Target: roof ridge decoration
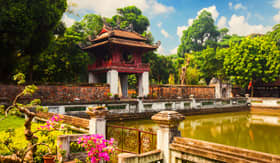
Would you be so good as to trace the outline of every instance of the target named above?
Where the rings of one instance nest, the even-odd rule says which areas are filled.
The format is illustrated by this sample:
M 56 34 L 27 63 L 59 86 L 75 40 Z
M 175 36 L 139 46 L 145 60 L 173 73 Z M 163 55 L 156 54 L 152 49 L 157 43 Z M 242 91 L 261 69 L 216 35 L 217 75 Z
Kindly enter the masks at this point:
M 128 26 L 123 29 L 120 28 L 120 21 L 118 17 L 117 22 L 117 26 L 113 27 L 107 22 L 105 17 L 102 18 L 103 24 L 102 30 L 97 34 L 98 35 L 94 38 L 91 37 L 93 36 L 90 36 L 88 37 L 90 41 L 92 41 L 97 38 L 104 33 L 110 32 L 109 36 L 110 35 L 112 35 L 112 33 L 114 30 L 118 30 L 122 31 L 129 32 L 133 33 L 139 36 L 140 37 L 144 38 L 145 40 L 149 39 L 145 36 L 143 36 L 139 33 L 135 31 L 134 30 L 132 22 L 129 26 Z

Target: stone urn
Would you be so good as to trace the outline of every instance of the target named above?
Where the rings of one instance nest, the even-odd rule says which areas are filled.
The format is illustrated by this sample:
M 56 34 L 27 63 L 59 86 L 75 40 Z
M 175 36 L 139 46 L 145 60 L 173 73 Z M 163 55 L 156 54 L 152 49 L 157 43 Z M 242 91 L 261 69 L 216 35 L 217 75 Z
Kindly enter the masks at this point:
M 55 163 L 55 155 L 44 155 L 43 157 L 44 163 Z
M 87 108 L 89 109 L 85 112 L 92 118 L 104 118 L 106 115 L 108 111 L 105 106 L 95 106 L 97 107 L 93 107 Z
M 181 114 L 175 111 L 162 111 L 152 116 L 152 120 L 157 123 L 160 127 L 165 128 L 176 128 L 181 121 L 185 119 L 185 118 L 186 117 Z

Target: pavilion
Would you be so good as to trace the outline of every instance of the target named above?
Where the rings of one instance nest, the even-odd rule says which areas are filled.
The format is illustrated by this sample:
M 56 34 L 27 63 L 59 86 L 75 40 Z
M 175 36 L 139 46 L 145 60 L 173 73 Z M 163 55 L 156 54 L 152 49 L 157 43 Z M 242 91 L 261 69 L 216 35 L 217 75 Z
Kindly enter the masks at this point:
M 127 97 L 128 93 L 128 74 L 136 74 L 137 78 L 138 86 L 138 96 L 145 96 L 149 94 L 149 72 L 150 68 L 149 64 L 142 63 L 142 55 L 147 52 L 152 51 L 158 48 L 160 44 L 160 41 L 155 45 L 148 44 L 146 38 L 139 34 L 134 31 L 131 26 L 124 30 L 117 28 L 112 28 L 108 26 L 104 25 L 104 26 L 100 33 L 95 38 L 90 40 L 91 41 L 91 45 L 84 48 L 83 49 L 88 52 L 91 59 L 96 59 L 94 63 L 88 65 L 88 75 L 89 83 L 98 83 L 107 82 L 110 86 L 110 91 L 112 95 L 118 94 L 121 97 Z

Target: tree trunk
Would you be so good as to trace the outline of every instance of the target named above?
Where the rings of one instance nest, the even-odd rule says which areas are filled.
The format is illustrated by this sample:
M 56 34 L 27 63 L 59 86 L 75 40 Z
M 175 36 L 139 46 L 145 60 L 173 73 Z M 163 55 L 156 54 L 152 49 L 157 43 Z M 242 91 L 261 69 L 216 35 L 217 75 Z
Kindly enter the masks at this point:
M 14 154 L 12 155 L 4 156 L 0 155 L 0 163 L 18 163 L 22 162 L 20 158 L 19 158 Z
M 37 143 L 38 139 L 33 133 L 31 130 L 31 124 L 34 117 L 34 114 L 26 114 L 27 116 L 27 118 L 24 125 L 25 127 L 25 137 L 27 141 L 29 141 L 28 149 L 29 148 L 30 148 L 35 144 Z M 29 162 L 34 162 L 33 157 L 33 156 L 36 151 L 35 147 L 34 149 L 33 147 L 32 150 L 28 151 L 26 155 L 25 160 Z

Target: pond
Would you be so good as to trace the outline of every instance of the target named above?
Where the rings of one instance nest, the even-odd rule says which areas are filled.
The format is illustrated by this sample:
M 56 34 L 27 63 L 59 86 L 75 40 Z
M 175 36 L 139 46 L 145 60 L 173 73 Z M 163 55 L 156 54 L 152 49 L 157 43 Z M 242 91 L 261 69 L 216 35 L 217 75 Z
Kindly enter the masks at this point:
M 260 115 L 253 114 L 249 112 L 238 112 L 234 113 L 228 113 L 214 114 L 194 116 L 187 116 L 185 120 L 179 124 L 179 129 L 183 137 L 198 139 L 221 144 L 239 147 L 274 154 L 280 155 L 280 117 Z M 151 128 L 156 131 L 157 127 L 151 120 L 138 120 L 136 121 L 126 121 L 121 124 L 119 122 L 118 125 L 123 125 L 129 127 L 139 128 L 144 129 Z

